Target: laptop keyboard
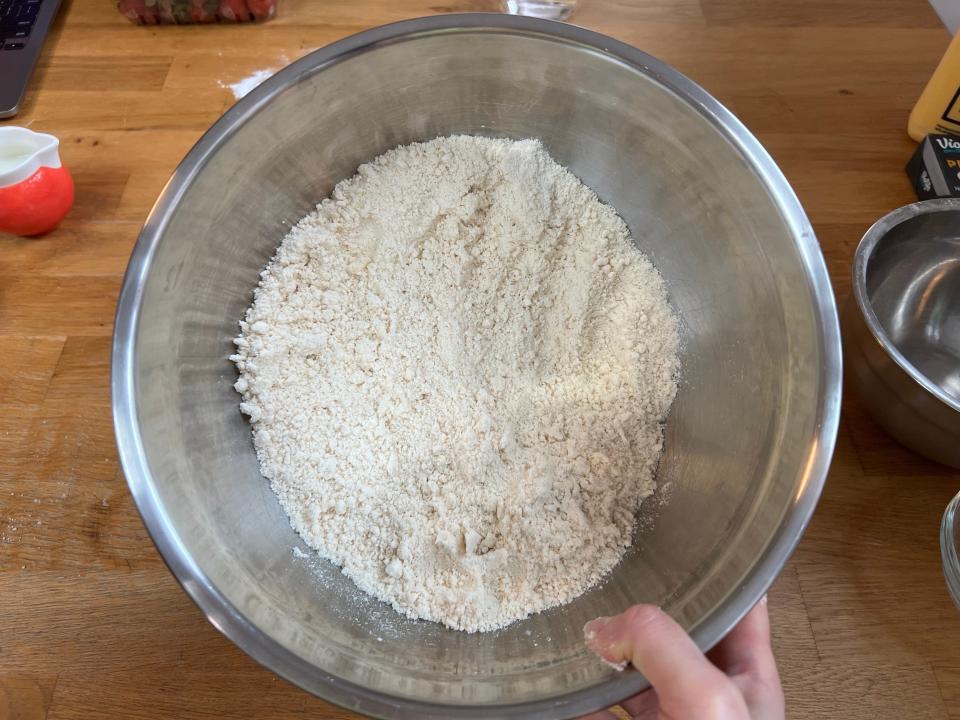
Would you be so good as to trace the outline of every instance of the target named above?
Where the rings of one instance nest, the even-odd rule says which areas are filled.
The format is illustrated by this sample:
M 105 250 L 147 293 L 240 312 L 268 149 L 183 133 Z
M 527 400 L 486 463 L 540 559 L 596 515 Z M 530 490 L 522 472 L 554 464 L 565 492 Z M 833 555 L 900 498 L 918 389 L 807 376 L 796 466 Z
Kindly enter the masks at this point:
M 29 36 L 36 19 L 43 0 L 0 0 L 0 43 L 4 51 L 8 51 L 23 49 Z

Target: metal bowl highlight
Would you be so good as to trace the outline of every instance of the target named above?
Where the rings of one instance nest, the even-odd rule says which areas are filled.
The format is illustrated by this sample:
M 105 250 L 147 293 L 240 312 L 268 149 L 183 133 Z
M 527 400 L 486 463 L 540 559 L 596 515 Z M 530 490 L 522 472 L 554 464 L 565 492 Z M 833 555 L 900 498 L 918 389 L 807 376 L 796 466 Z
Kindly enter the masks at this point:
M 852 299 L 846 304 L 844 326 L 851 378 L 864 404 L 881 426 L 904 445 L 925 456 L 954 467 L 960 467 L 960 199 L 942 199 L 915 203 L 894 211 L 879 220 L 865 234 L 854 255 Z
M 641 601 L 659 603 L 685 626 L 703 649 L 714 645 L 766 591 L 798 541 L 824 484 L 837 430 L 841 379 L 839 332 L 830 284 L 814 234 L 793 192 L 769 156 L 741 124 L 703 90 L 667 66 L 627 45 L 573 26 L 492 13 L 412 20 L 371 30 L 313 53 L 277 74 L 233 107 L 192 149 L 161 194 L 133 253 L 119 302 L 113 353 L 113 397 L 118 447 L 132 493 L 158 548 L 185 589 L 217 627 L 259 662 L 311 692 L 363 713 L 400 718 L 569 718 L 618 701 L 647 686 L 636 672 L 618 674 L 597 661 L 582 644 L 583 623 Z M 364 596 L 334 566 L 295 558 L 292 548 L 304 549 L 258 469 L 247 423 L 238 411 L 230 344 L 262 269 L 289 228 L 360 164 L 396 145 L 456 133 L 542 139 L 548 151 L 622 213 L 639 245 L 662 272 L 685 328 L 684 379 L 668 423 L 659 480 L 664 490 L 644 507 L 634 547 L 605 583 L 568 605 L 537 615 L 493 634 L 467 634 L 404 618 Z

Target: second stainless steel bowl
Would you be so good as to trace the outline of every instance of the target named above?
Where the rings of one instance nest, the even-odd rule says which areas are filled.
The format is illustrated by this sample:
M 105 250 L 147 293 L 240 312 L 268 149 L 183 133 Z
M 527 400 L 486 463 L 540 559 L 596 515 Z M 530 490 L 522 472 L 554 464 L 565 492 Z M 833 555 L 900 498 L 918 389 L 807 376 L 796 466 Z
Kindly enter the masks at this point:
M 944 574 L 948 589 L 958 609 L 960 609 L 960 493 L 949 504 L 944 513 L 941 524 L 941 551 Z
M 854 256 L 852 295 L 845 308 L 844 328 L 849 372 L 860 397 L 878 423 L 904 445 L 928 457 L 954 467 L 960 467 L 960 199 L 940 199 L 911 204 L 886 215 L 867 231 Z

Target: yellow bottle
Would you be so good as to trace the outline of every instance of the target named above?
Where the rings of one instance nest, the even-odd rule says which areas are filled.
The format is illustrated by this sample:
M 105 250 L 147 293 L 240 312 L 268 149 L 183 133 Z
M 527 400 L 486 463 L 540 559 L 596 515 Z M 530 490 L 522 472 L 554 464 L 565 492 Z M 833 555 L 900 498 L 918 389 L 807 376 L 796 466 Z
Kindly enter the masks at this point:
M 920 141 L 929 133 L 940 133 L 960 135 L 960 31 L 954 38 L 921 95 L 910 115 L 908 126 L 909 135 L 915 140 Z

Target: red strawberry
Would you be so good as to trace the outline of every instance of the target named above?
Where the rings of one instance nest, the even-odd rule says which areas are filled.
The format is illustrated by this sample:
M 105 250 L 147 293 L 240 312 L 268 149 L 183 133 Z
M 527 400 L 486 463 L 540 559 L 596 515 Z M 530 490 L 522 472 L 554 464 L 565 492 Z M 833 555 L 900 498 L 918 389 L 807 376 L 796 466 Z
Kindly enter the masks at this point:
M 207 12 L 205 0 L 191 0 L 190 14 L 190 20 L 195 23 L 205 23 L 212 22 L 216 19 Z
M 240 22 L 247 21 L 251 19 L 249 11 L 244 0 L 220 0 L 219 14 L 223 19 Z
M 277 0 L 247 0 L 247 4 L 255 19 L 258 20 L 266 20 L 274 16 L 276 10 Z
M 117 7 L 126 17 L 135 22 L 141 24 L 151 24 L 151 19 L 153 15 L 152 11 L 147 8 L 144 0 L 117 0 Z M 155 23 L 155 16 L 153 20 Z

